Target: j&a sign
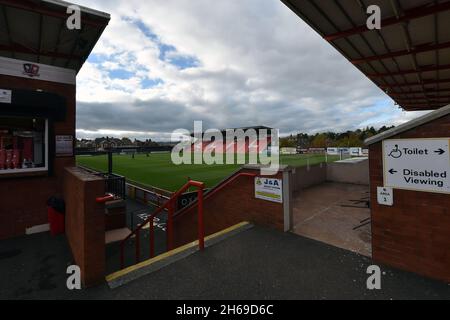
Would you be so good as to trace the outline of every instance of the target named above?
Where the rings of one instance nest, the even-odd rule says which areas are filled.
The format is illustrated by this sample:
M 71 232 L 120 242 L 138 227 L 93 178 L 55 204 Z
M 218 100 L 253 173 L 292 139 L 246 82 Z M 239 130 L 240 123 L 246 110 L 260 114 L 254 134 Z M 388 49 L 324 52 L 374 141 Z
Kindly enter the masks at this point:
M 255 177 L 255 196 L 257 199 L 261 199 L 273 202 L 281 203 L 283 202 L 282 191 L 282 179 L 272 179 L 261 177 Z

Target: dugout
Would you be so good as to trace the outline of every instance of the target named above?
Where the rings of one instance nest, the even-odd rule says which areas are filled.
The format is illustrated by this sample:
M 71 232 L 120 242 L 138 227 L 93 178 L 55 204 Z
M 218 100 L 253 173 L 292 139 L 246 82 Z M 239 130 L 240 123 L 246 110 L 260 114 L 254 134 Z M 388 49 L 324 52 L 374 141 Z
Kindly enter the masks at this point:
M 448 148 L 450 128 L 449 108 L 450 96 L 450 3 L 430 0 L 360 1 L 335 1 L 281 0 L 288 7 L 393 100 L 397 106 L 405 111 L 436 111 L 368 140 L 369 146 L 370 194 L 373 260 L 446 281 L 450 281 L 450 258 L 448 253 L 450 245 L 449 202 L 450 198 L 448 186 L 449 163 Z M 381 29 L 368 27 L 368 5 L 376 5 L 379 9 Z
M 53 0 L 40 1 L 0 1 L 0 76 L 0 239 L 3 239 L 44 230 L 48 228 L 46 203 L 49 196 L 63 196 L 64 169 L 75 165 L 74 148 L 76 113 L 76 76 L 102 34 L 110 19 L 108 14 L 81 7 L 81 29 L 69 30 L 66 26 L 66 21 L 71 14 L 67 13 L 68 2 Z

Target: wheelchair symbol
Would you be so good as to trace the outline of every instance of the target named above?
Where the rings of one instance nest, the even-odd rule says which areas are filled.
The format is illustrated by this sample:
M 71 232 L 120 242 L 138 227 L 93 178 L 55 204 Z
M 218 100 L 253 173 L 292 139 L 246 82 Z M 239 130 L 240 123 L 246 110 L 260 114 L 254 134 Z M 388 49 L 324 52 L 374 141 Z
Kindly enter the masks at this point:
M 395 148 L 390 152 L 389 156 L 394 158 L 397 159 L 401 157 L 402 155 L 402 153 L 398 146 L 399 145 L 395 145 Z

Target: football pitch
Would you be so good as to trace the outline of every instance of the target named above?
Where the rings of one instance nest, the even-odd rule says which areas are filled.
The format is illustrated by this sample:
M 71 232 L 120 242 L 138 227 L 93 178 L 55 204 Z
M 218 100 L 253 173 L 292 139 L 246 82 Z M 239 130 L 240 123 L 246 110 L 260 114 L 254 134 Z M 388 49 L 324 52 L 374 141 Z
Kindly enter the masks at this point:
M 170 153 L 152 153 L 147 156 L 146 154 L 136 154 L 134 158 L 130 155 L 113 155 L 113 172 L 126 177 L 129 181 L 138 183 L 143 185 L 156 187 L 171 191 L 177 191 L 189 178 L 195 180 L 204 182 L 208 188 L 212 187 L 237 170 L 243 165 L 236 164 L 192 165 L 185 164 L 177 165 L 172 163 Z M 281 155 L 280 160 L 281 164 L 297 167 L 317 164 L 327 161 L 329 162 L 338 160 L 338 157 L 334 157 L 322 155 Z M 100 155 L 98 156 L 77 156 L 77 164 L 83 166 L 99 171 L 107 172 L 107 155 Z

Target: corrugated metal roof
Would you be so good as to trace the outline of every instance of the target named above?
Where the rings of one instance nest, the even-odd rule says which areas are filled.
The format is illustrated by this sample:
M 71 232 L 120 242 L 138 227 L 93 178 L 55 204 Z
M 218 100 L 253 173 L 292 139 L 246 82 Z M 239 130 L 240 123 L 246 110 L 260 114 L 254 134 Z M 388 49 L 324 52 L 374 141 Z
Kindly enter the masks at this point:
M 80 6 L 82 19 L 81 24 L 81 30 L 69 30 L 66 26 L 66 21 L 69 16 L 66 12 L 67 8 L 72 3 L 56 0 L 0 0 L 0 56 L 60 67 L 79 71 L 111 19 L 109 14 Z
M 307 23 L 405 110 L 431 110 L 440 108 L 450 103 L 450 1 L 427 0 L 280 0 L 285 4 Z M 381 8 L 382 22 L 382 30 L 369 30 L 366 25 L 368 16 L 366 10 L 369 5 L 377 5 Z

